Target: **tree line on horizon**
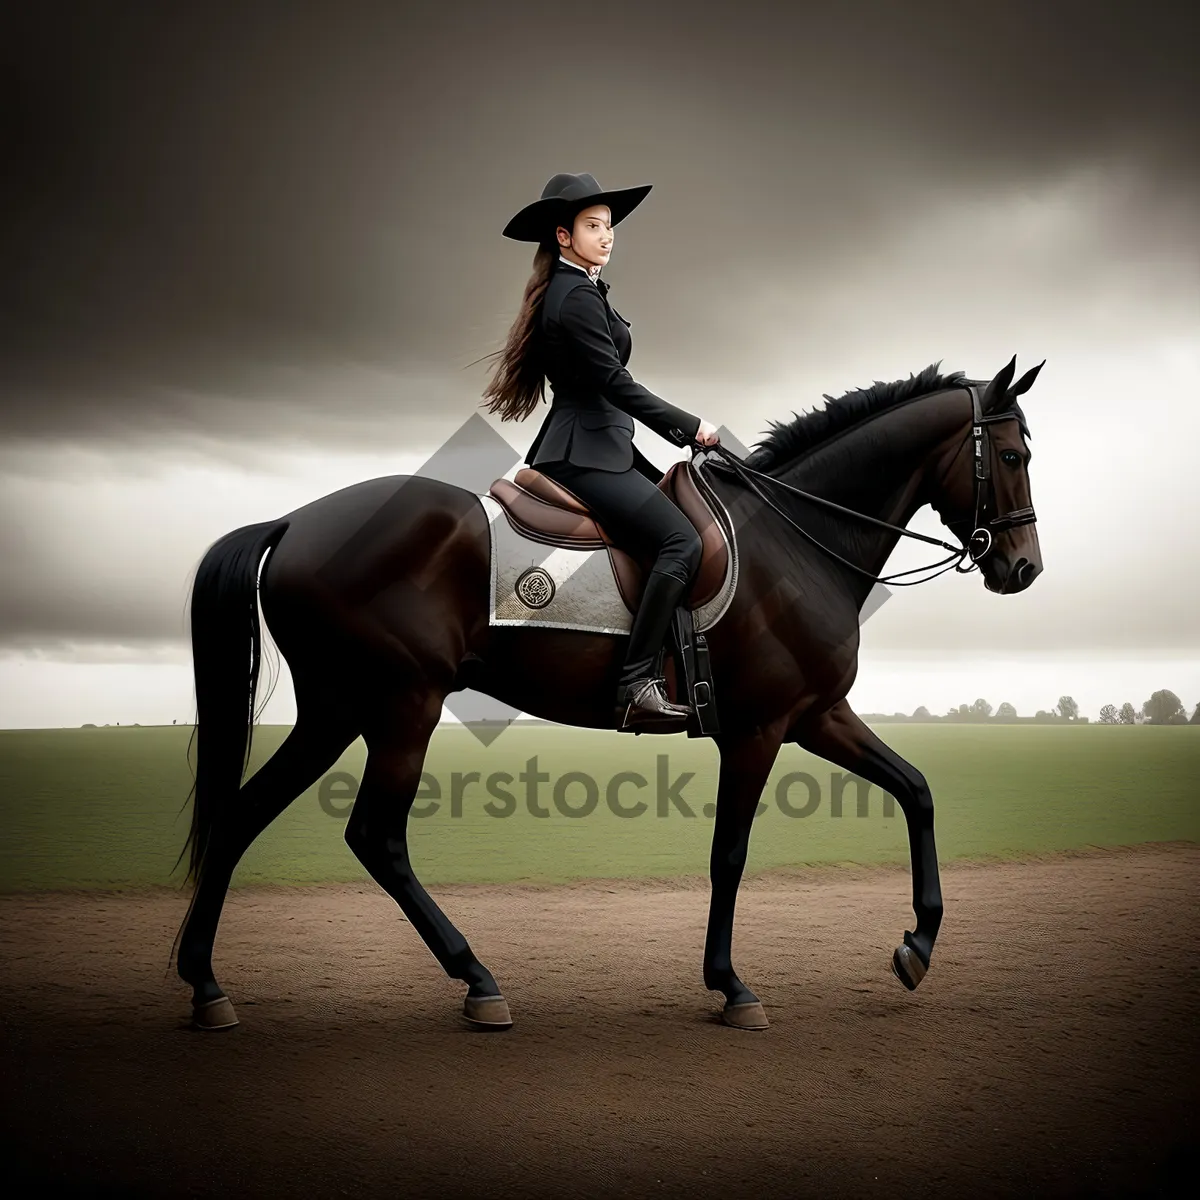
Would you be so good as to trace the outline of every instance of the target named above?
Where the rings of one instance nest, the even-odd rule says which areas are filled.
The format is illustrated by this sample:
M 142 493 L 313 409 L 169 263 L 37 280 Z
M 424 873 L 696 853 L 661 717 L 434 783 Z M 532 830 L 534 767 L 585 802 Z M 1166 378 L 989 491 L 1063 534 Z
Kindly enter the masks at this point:
M 971 704 L 952 706 L 944 715 L 936 716 L 925 706 L 920 706 L 910 715 L 898 712 L 891 714 L 874 713 L 860 714 L 864 718 L 880 718 L 891 721 L 936 722 L 1025 721 L 1088 723 L 1088 718 L 1080 716 L 1078 703 L 1070 695 L 1063 695 L 1052 710 L 1038 710 L 1032 718 L 1021 718 L 1011 703 L 1003 702 L 995 709 L 985 698 L 978 698 Z M 1157 691 L 1137 709 L 1128 700 L 1119 709 L 1111 703 L 1101 707 L 1098 723 L 1114 725 L 1152 724 L 1157 725 L 1180 724 L 1200 725 L 1200 701 L 1196 705 L 1189 720 L 1182 702 L 1174 692 L 1163 688 Z M 97 728 L 95 724 L 88 722 L 82 728 Z
M 1069 695 L 1063 695 L 1051 710 L 1038 710 L 1032 718 L 1021 718 L 1011 703 L 1003 702 L 995 709 L 985 698 L 978 698 L 971 704 L 954 705 L 943 715 L 933 715 L 926 706 L 920 706 L 910 715 L 902 713 L 886 714 L 862 714 L 893 720 L 942 722 L 1027 721 L 1087 723 L 1089 718 L 1081 717 L 1077 701 Z M 1128 700 L 1119 708 L 1111 703 L 1101 707 L 1098 724 L 1134 724 L 1200 724 L 1200 701 L 1196 705 L 1189 721 L 1185 706 L 1175 693 L 1165 688 L 1154 692 L 1138 709 Z

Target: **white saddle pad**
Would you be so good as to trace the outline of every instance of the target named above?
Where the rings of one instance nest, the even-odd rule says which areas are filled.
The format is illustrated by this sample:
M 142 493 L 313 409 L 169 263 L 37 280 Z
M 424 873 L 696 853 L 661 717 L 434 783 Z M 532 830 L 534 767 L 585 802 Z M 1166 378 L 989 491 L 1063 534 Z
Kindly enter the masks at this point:
M 609 634 L 628 634 L 633 618 L 620 595 L 606 549 L 555 548 L 526 537 L 512 527 L 501 505 L 488 494 L 478 496 L 489 521 L 491 569 L 489 620 L 491 625 L 554 628 Z M 714 626 L 730 605 L 737 585 L 737 550 L 729 515 L 715 494 L 705 494 L 725 532 L 728 549 L 725 577 L 716 595 L 693 613 L 696 631 L 702 632 Z

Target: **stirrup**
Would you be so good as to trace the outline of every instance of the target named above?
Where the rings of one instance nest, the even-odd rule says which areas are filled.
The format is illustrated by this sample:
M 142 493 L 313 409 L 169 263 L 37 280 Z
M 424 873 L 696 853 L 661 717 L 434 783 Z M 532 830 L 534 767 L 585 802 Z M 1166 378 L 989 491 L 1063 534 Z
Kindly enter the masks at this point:
M 671 727 L 682 730 L 693 713 L 692 708 L 674 703 L 667 699 L 665 678 L 661 676 L 638 679 L 625 686 L 621 694 L 627 698 L 617 704 L 618 731 L 623 731 L 637 726 L 646 727 Z

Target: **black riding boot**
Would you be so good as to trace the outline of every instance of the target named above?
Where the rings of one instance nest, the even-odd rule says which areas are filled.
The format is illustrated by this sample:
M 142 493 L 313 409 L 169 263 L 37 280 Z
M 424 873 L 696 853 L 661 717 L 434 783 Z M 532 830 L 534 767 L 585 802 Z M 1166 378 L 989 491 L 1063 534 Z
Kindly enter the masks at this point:
M 652 569 L 647 576 L 641 600 L 633 621 L 625 663 L 619 680 L 616 704 L 617 729 L 654 728 L 683 729 L 692 708 L 668 702 L 664 677 L 656 673 L 658 661 L 676 607 L 681 603 L 689 585 L 672 574 Z

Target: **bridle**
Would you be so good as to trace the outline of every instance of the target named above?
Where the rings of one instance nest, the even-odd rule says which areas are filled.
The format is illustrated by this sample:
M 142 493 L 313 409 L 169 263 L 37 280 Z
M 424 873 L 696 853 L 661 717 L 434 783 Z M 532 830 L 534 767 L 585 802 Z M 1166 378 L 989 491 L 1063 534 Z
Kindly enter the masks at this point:
M 996 507 L 996 495 L 992 475 L 991 444 L 988 426 L 1002 421 L 1020 420 L 1020 414 L 1012 409 L 989 415 L 983 414 L 978 385 L 967 385 L 972 403 L 972 426 L 970 436 L 973 440 L 974 515 L 971 534 L 966 540 L 966 547 L 972 563 L 976 564 L 992 550 L 993 535 L 1023 525 L 1035 523 L 1036 516 L 1032 506 L 1007 511 L 984 521 L 983 513 Z M 948 528 L 961 538 L 954 526 L 965 526 L 965 521 L 946 522 Z
M 710 447 L 699 447 L 706 452 L 718 454 L 735 474 L 762 500 L 808 541 L 837 562 L 875 583 L 911 586 L 928 581 L 951 569 L 963 574 L 975 570 L 993 547 L 993 534 L 1036 521 L 1032 506 L 1008 511 L 984 521 L 984 514 L 997 506 L 991 468 L 991 444 L 987 426 L 1006 420 L 1020 420 L 1020 414 L 1012 409 L 989 415 L 983 414 L 978 384 L 965 385 L 972 401 L 972 425 L 951 462 L 952 468 L 968 438 L 973 438 L 973 459 L 974 511 L 971 534 L 965 540 L 955 527 L 967 525 L 967 520 L 947 521 L 946 525 L 964 544 L 959 548 L 939 539 L 918 533 L 846 507 L 788 484 L 777 478 L 750 467 L 733 452 L 719 443 Z M 950 556 L 937 562 L 886 576 L 874 575 L 823 544 L 799 524 L 759 487 L 755 479 L 763 480 L 793 494 L 858 521 L 951 551 Z M 933 572 L 918 579 L 903 578 L 925 571 Z

